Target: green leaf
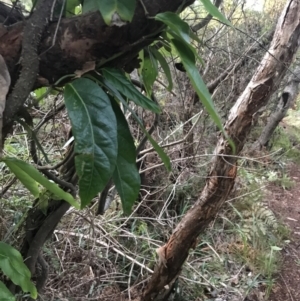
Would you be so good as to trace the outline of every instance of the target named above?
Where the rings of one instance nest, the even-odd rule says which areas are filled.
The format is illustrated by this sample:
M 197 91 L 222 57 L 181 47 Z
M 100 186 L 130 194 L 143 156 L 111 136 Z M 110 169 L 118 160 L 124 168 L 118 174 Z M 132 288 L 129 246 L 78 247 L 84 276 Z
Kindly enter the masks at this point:
M 21 163 L 28 164 L 24 162 L 14 158 L 3 158 L 2 161 L 6 163 L 11 172 L 15 174 L 16 176 L 20 181 L 30 192 L 34 197 L 38 197 L 40 191 L 39 188 L 37 181 L 35 181 L 32 177 L 28 176 L 28 173 L 26 172 L 26 168 L 25 166 L 25 170 L 17 163 L 23 162 Z
M 0 281 L 0 300 L 3 301 L 14 301 L 16 300 L 14 296 L 8 289 L 2 281 Z
M 201 58 L 198 54 L 196 50 L 191 44 L 191 35 L 196 41 L 200 42 L 198 38 L 191 32 L 190 27 L 187 23 L 180 18 L 177 14 L 170 12 L 164 12 L 166 13 L 161 13 L 156 16 L 155 18 L 160 21 L 167 25 L 169 28 L 168 32 L 175 40 L 179 40 L 186 44 L 203 65 L 204 64 L 202 59 Z
M 130 214 L 133 203 L 135 202 L 138 196 L 140 188 L 140 176 L 136 164 L 136 150 L 133 139 L 126 120 L 121 110 L 117 104 L 113 100 L 113 108 L 116 115 L 118 127 L 117 126 L 118 134 L 118 145 L 119 145 L 117 161 L 116 168 L 113 174 L 113 180 L 122 202 L 123 210 L 125 214 Z
M 34 90 L 34 93 L 38 102 L 42 102 L 44 101 L 44 97 L 47 96 L 48 92 L 48 89 L 45 87 L 44 87 Z
M 169 65 L 164 57 L 158 50 L 153 47 L 150 47 L 151 51 L 158 61 L 160 65 L 163 70 L 165 75 L 167 78 L 169 84 L 167 88 L 170 92 L 172 90 L 173 86 L 172 78 L 171 73 L 169 66 Z
M 232 26 L 232 25 L 223 15 L 213 3 L 209 0 L 200 0 L 204 6 L 204 7 L 208 13 L 212 15 L 214 17 L 218 19 L 222 22 L 230 26 Z
M 111 93 L 113 96 L 121 102 L 127 110 L 131 112 L 131 113 L 138 123 L 144 134 L 145 134 L 155 150 L 157 152 L 165 166 L 167 170 L 167 171 L 171 171 L 171 164 L 170 159 L 164 151 L 151 136 L 144 127 L 143 124 L 139 118 L 135 113 L 128 105 L 127 103 L 119 92 L 115 87 L 115 86 L 105 79 L 104 78 L 103 84 Z
M 80 5 L 81 4 L 81 0 L 67 0 L 66 3 L 66 16 L 73 16 L 75 15 L 75 11 L 76 7 Z
M 156 113 L 160 113 L 161 111 L 158 105 L 150 99 L 145 96 L 138 90 L 136 88 L 120 70 L 111 68 L 104 68 L 103 70 L 102 68 L 104 78 L 114 86 L 119 91 L 125 96 L 130 99 L 135 103 L 143 108 L 151 111 Z
M 208 90 L 200 75 L 198 70 L 195 64 L 195 58 L 194 54 L 191 50 L 188 45 L 178 40 L 172 39 L 172 42 L 178 53 L 181 59 L 181 61 L 184 66 L 188 76 L 191 81 L 192 85 L 199 97 L 202 103 L 213 120 L 219 128 L 219 129 L 223 131 L 223 128 L 221 120 L 215 108 Z
M 37 291 L 34 285 L 30 280 L 31 274 L 27 266 L 23 263 L 23 259 L 20 253 L 14 248 L 4 242 L 0 242 L 0 268 L 7 277 L 15 284 L 20 286 L 24 292 L 29 292 L 32 298 L 37 299 Z M 0 296 L 3 291 L 0 289 Z M 3 300 L 2 297 L 0 300 Z
M 75 199 L 68 193 L 63 190 L 56 184 L 50 181 L 45 177 L 33 166 L 23 161 L 13 158 L 6 157 L 1 159 L 16 176 L 22 183 L 35 197 L 39 197 L 40 193 L 39 187 L 37 183 L 38 183 L 44 187 L 53 194 L 54 194 L 56 198 L 65 200 L 71 205 L 78 209 L 79 206 Z
M 160 13 L 155 16 L 155 19 L 164 23 L 165 24 L 173 31 L 184 41 L 189 44 L 191 42 L 190 35 L 190 29 L 189 25 L 180 18 L 177 14 L 170 12 L 163 12 L 165 13 Z
M 136 5 L 136 0 L 85 0 L 83 6 L 83 12 L 91 11 L 96 9 L 100 9 L 99 10 L 104 20 L 107 25 L 116 24 L 117 26 L 117 22 L 122 25 L 122 22 L 130 22 L 133 17 Z
M 150 52 L 144 52 L 144 57 L 142 67 L 140 71 L 140 75 L 142 79 L 144 85 L 148 96 L 152 95 L 152 87 L 158 75 L 158 68 L 157 61 Z
M 161 36 L 162 40 L 160 41 L 163 46 L 163 49 L 166 50 L 162 52 L 164 53 L 165 51 L 171 54 L 172 50 L 170 43 L 170 39 L 168 35 L 167 31 L 163 31 L 161 34 Z
M 83 2 L 82 9 L 82 13 L 85 13 L 93 11 L 97 11 L 98 9 L 97 0 L 84 0 Z
M 86 78 L 80 78 L 65 86 L 65 101 L 72 126 L 72 130 L 75 140 L 75 165 L 79 181 L 79 193 L 81 200 L 81 207 L 88 205 L 98 192 L 102 191 L 114 172 L 117 158 L 118 147 L 117 136 L 117 123 L 114 111 L 112 109 L 110 100 L 105 92 L 94 82 Z

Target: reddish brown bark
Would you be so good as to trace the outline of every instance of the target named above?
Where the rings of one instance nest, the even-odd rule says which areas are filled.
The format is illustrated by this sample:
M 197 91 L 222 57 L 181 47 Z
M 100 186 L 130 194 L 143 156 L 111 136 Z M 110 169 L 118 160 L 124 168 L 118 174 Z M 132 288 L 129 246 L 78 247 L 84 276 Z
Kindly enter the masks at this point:
M 215 154 L 209 174 L 206 181 L 206 184 L 197 201 L 183 218 L 174 231 L 167 243 L 158 250 L 160 259 L 143 295 L 142 300 L 147 301 L 151 300 L 168 284 L 180 273 L 181 267 L 188 255 L 189 250 L 195 246 L 198 236 L 215 216 L 231 191 L 235 180 L 237 168 L 237 159 L 234 155 L 233 151 L 225 137 L 221 135 L 215 149 Z M 241 151 L 251 127 L 253 114 L 260 108 L 264 106 L 278 85 L 292 61 L 298 48 L 298 41 L 300 34 L 300 0 L 289 0 L 286 5 L 279 19 L 269 51 L 263 58 L 252 79 L 232 109 L 225 125 L 225 129 L 229 137 L 235 142 L 237 155 Z

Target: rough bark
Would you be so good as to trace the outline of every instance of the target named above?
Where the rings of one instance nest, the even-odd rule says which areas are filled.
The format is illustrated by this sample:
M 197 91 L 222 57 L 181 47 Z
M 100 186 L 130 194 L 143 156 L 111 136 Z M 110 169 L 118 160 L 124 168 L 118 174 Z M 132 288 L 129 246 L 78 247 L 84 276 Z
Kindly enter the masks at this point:
M 132 70 L 139 65 L 137 58 L 138 52 L 144 47 L 152 43 L 153 40 L 157 38 L 162 29 L 162 23 L 156 21 L 148 16 L 152 17 L 161 12 L 170 11 L 176 12 L 183 9 L 194 2 L 194 0 L 143 0 L 143 3 L 147 10 L 148 14 L 147 16 L 144 8 L 138 0 L 133 21 L 121 27 L 117 26 L 107 26 L 104 22 L 99 12 L 93 12 L 71 18 L 64 19 L 59 23 L 53 22 L 44 33 L 39 48 L 39 62 L 38 79 L 35 84 L 35 88 L 40 86 L 51 85 L 64 76 L 72 74 L 77 70 L 83 70 L 85 62 L 95 61 L 102 66 L 112 66 L 128 70 Z M 19 22 L 12 26 L 6 27 L 0 24 L 0 53 L 6 61 L 12 80 L 12 87 L 18 79 L 19 65 L 23 34 L 26 22 Z M 7 105 L 4 115 L 4 126 L 6 126 L 13 117 L 12 109 L 15 105 L 14 101 L 10 101 Z
M 107 26 L 104 22 L 99 12 L 93 12 L 70 18 L 63 19 L 60 24 L 53 22 L 43 36 L 42 42 L 40 46 L 40 68 L 39 75 L 43 77 L 49 84 L 52 84 L 65 75 L 74 73 L 74 71 L 82 69 L 85 62 L 90 61 L 110 61 L 110 64 L 122 67 L 134 57 L 131 53 L 135 54 L 144 46 L 150 44 L 159 34 L 162 24 L 146 16 L 144 9 L 138 1 L 133 21 L 121 27 L 117 26 Z M 6 61 L 11 74 L 17 71 L 15 66 L 19 59 L 23 29 L 26 23 L 18 23 L 10 27 L 0 26 L 0 52 Z M 161 12 L 182 10 L 186 7 L 194 2 L 194 0 L 157 0 L 153 1 L 149 0 L 142 0 L 151 18 Z M 42 80 L 42 85 L 46 82 Z
M 298 48 L 298 41 L 300 33 L 300 0 L 289 0 L 286 5 L 278 21 L 274 36 L 268 52 L 265 55 L 250 82 L 231 110 L 227 121 L 225 125 L 225 131 L 235 144 L 236 153 L 232 149 L 225 137 L 221 135 L 215 149 L 215 155 L 213 159 L 211 169 L 206 180 L 206 184 L 197 201 L 184 217 L 175 229 L 169 240 L 165 245 L 158 249 L 159 260 L 144 292 L 142 300 L 146 301 L 153 300 L 164 287 L 177 277 L 180 272 L 182 265 L 188 256 L 189 250 L 197 245 L 197 237 L 216 215 L 220 208 L 227 198 L 232 189 L 235 180 L 237 169 L 237 157 L 233 155 L 240 153 L 251 128 L 253 114 L 260 108 L 265 105 L 285 74 L 287 69 L 290 65 Z
M 294 104 L 297 96 L 299 92 L 300 76 L 300 67 L 297 67 L 295 71 L 290 75 L 288 82 L 282 93 L 277 106 L 276 110 L 271 114 L 265 127 L 264 127 L 260 136 L 255 144 L 255 148 L 261 148 L 267 145 L 273 133 L 280 122 L 286 115 L 289 108 L 291 108 Z
M 44 32 L 51 14 L 51 11 L 54 0 L 40 0 L 37 4 L 36 9 L 30 18 L 25 24 L 22 42 L 22 48 L 20 60 L 21 69 L 19 77 L 14 86 L 13 90 L 8 97 L 4 115 L 6 117 L 4 120 L 4 124 L 10 122 L 15 115 L 21 108 L 24 104 L 28 96 L 33 89 L 39 70 L 39 60 L 38 49 L 43 32 Z M 9 119 L 8 116 L 12 116 Z

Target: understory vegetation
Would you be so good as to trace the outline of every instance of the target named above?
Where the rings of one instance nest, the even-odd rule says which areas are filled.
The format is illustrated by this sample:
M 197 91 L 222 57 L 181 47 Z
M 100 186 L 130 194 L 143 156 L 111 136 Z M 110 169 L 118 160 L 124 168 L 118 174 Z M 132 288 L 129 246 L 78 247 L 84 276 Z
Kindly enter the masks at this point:
M 157 257 L 155 250 L 168 238 L 177 223 L 197 198 L 197 193 L 204 185 L 210 153 L 188 160 L 175 160 L 181 157 L 173 157 L 174 167 L 181 166 L 182 170 L 171 173 L 167 179 L 167 174 L 155 156 L 152 162 L 153 184 L 143 188 L 145 193 L 134 207 L 132 214 L 128 216 L 123 215 L 120 200 L 115 194 L 111 194 L 112 202 L 110 207 L 102 216 L 94 216 L 98 206 L 96 201 L 87 209 L 80 211 L 71 208 L 62 220 L 54 234 L 44 247 L 43 251 L 50 268 L 49 277 L 43 298 L 50 301 L 54 297 L 56 300 L 86 298 L 105 300 L 117 299 L 122 291 L 125 297 L 132 288 L 142 286 L 145 275 L 152 273 Z M 241 300 L 256 290 L 266 301 L 281 265 L 280 250 L 289 243 L 289 230 L 277 215 L 270 210 L 269 186 L 275 185 L 284 189 L 290 189 L 295 183 L 288 177 L 288 167 L 291 162 L 298 162 L 300 151 L 300 140 L 297 135 L 298 127 L 289 123 L 288 116 L 283 125 L 279 126 L 270 144 L 272 148 L 256 153 L 257 157 L 247 157 L 247 152 L 239 159 L 240 165 L 234 191 L 219 214 L 202 236 L 191 252 L 175 287 L 175 300 Z M 17 182 L 12 174 L 2 165 L 2 188 L 9 184 L 9 189 L 1 198 L 1 240 L 12 241 L 16 238 L 12 229 L 21 221 L 23 211 L 31 207 L 32 201 L 31 197 L 21 184 Z M 65 127 L 67 113 L 63 111 L 56 116 L 55 125 L 50 123 L 40 129 L 39 136 L 47 142 L 47 154 L 52 162 L 65 151 L 62 147 L 68 137 Z M 30 160 L 29 142 L 24 128 L 20 127 L 15 130 L 13 138 L 7 140 L 4 151 L 11 156 L 21 157 L 25 160 Z M 46 107 L 41 103 L 38 113 L 44 117 L 51 108 L 48 99 Z M 178 120 L 174 120 L 173 132 L 182 125 Z M 52 102 L 53 106 L 59 105 L 53 97 Z M 290 111 L 294 116 L 299 111 Z M 176 139 L 180 139 L 179 133 Z

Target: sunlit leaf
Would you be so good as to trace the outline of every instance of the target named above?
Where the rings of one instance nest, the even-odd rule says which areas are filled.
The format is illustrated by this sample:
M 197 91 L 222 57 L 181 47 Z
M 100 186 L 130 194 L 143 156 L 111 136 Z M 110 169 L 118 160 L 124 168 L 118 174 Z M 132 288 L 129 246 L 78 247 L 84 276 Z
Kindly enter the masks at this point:
M 16 300 L 14 296 L 8 289 L 2 281 L 0 281 L 0 300 L 3 301 L 14 301 Z
M 35 197 L 38 197 L 40 193 L 40 189 L 39 188 L 38 183 L 44 187 L 50 192 L 57 198 L 67 201 L 68 203 L 76 208 L 80 208 L 78 204 L 71 194 L 67 193 L 56 184 L 50 181 L 45 177 L 32 165 L 18 159 L 5 157 L 2 160 L 22 183 Z
M 30 280 L 31 278 L 31 274 L 29 270 L 25 264 L 24 265 L 23 259 L 19 251 L 9 245 L 5 243 L 0 241 L 0 268 L 5 275 L 15 284 L 20 286 L 24 292 L 29 292 L 32 298 L 37 299 L 37 291 L 34 285 Z M 0 297 L 3 291 L 5 293 L 5 289 L 4 291 L 0 289 Z M 3 300 L 2 297 L 0 300 Z

